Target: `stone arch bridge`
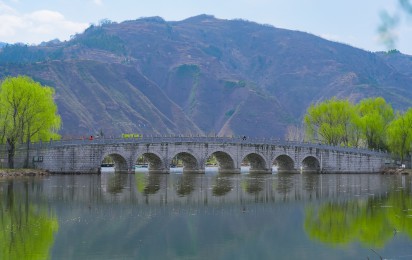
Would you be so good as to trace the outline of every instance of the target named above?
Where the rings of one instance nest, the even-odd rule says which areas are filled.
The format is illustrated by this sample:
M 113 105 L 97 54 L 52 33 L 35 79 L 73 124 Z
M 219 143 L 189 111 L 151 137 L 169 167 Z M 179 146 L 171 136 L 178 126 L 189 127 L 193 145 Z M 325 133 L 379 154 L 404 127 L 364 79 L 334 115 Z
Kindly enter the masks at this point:
M 55 141 L 30 144 L 29 153 L 21 152 L 20 160 L 16 158 L 16 165 L 23 164 L 24 158 L 28 158 L 32 167 L 48 170 L 55 173 L 98 173 L 102 162 L 105 157 L 109 156 L 114 160 L 117 171 L 134 171 L 134 167 L 138 158 L 143 157 L 148 163 L 150 172 L 169 173 L 172 159 L 176 157 L 183 162 L 183 172 L 204 172 L 208 158 L 213 155 L 218 162 L 219 172 L 226 173 L 239 173 L 245 158 L 249 163 L 251 172 L 271 173 L 274 164 L 279 172 L 297 172 L 302 171 L 326 173 L 368 173 L 379 172 L 384 166 L 385 162 L 389 155 L 381 152 L 351 148 L 327 146 L 318 144 L 291 142 L 269 139 L 214 137 L 145 137 L 133 139 L 108 139 Z

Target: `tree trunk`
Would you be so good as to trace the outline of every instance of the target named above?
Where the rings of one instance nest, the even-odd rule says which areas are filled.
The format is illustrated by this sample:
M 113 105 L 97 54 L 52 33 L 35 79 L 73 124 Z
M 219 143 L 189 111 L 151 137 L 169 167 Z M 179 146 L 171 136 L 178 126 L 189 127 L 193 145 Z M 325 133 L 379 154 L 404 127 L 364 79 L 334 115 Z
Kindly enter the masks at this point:
M 9 180 L 7 184 L 7 200 L 6 209 L 12 212 L 14 201 L 14 185 L 13 180 Z
M 27 143 L 26 152 L 26 156 L 23 168 L 29 168 L 29 154 L 30 142 L 30 138 L 28 138 Z
M 8 149 L 8 168 L 13 169 L 14 167 L 14 163 L 15 147 L 15 142 L 9 138 L 7 140 L 8 146 L 7 151 Z

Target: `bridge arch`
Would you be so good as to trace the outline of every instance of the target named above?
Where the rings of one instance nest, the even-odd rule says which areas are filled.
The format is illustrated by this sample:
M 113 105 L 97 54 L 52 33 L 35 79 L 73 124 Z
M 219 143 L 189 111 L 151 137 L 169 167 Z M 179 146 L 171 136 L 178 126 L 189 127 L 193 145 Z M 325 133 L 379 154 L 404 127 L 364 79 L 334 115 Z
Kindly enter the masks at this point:
M 319 172 L 320 170 L 320 163 L 318 159 L 314 156 L 308 156 L 303 159 L 301 164 L 302 166 L 302 170 L 305 172 Z
M 284 154 L 277 156 L 273 161 L 275 165 L 277 165 L 279 173 L 280 172 L 290 172 L 295 170 L 295 163 L 293 159 L 288 155 Z
M 109 156 L 114 159 L 118 170 L 131 170 L 137 160 L 137 154 L 148 153 L 148 157 L 153 157 L 151 167 L 161 169 L 163 173 L 169 170 L 170 155 L 180 152 L 188 152 L 196 158 L 200 169 L 206 165 L 208 156 L 215 154 L 220 163 L 220 170 L 231 172 L 240 172 L 241 158 L 249 153 L 255 153 L 263 155 L 269 167 L 276 163 L 280 170 L 290 170 L 295 171 L 301 167 L 317 169 L 317 163 L 321 157 L 320 169 L 322 173 L 332 172 L 375 173 L 385 166 L 386 159 L 390 159 L 390 154 L 354 148 L 324 146 L 317 144 L 300 143 L 269 139 L 258 139 L 248 138 L 246 142 L 242 138 L 210 137 L 172 137 L 150 137 L 125 139 L 100 139 L 84 141 L 78 140 L 65 140 L 57 142 L 42 142 L 30 144 L 29 151 L 20 148 L 16 152 L 16 167 L 22 167 L 26 163 L 27 151 L 31 159 L 30 167 L 42 169 L 55 173 L 75 172 L 80 173 L 97 173 L 104 157 Z M 314 158 L 305 158 L 312 155 Z
M 215 157 L 218 163 L 218 171 L 222 173 L 227 173 L 225 172 L 232 173 L 240 170 L 235 168 L 235 162 L 232 155 L 227 152 L 218 150 L 215 150 L 208 154 L 206 158 L 213 156 Z
M 269 167 L 264 157 L 261 155 L 257 153 L 250 153 L 243 157 L 242 163 L 245 159 L 249 162 L 250 166 L 250 172 L 268 172 Z
M 165 164 L 161 158 L 157 153 L 151 152 L 144 152 L 146 153 L 141 153 L 135 158 L 134 162 L 135 162 L 139 159 L 137 158 L 143 157 L 148 163 L 148 170 L 151 172 L 162 172 L 166 170 Z
M 115 171 L 123 172 L 127 172 L 128 170 L 128 165 L 127 161 L 124 156 L 118 153 L 114 152 L 108 152 L 104 154 L 100 160 L 100 164 L 103 162 L 106 157 L 110 157 L 114 162 L 115 167 Z
M 192 154 L 188 152 L 177 152 L 172 158 L 177 158 L 183 162 L 183 172 L 189 172 L 200 171 L 199 163 L 196 157 Z

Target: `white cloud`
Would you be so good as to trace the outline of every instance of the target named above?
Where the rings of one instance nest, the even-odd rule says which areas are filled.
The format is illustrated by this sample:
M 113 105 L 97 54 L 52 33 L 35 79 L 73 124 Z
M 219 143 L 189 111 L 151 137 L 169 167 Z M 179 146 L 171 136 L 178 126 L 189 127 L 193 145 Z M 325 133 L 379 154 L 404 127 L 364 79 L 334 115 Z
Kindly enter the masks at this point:
M 49 10 L 39 10 L 29 13 L 20 13 L 0 1 L 0 41 L 4 42 L 13 43 L 19 42 L 31 44 L 37 44 L 43 41 L 48 41 L 57 38 L 61 40 L 65 40 L 69 39 L 70 35 L 81 32 L 88 27 L 88 24 L 75 22 L 67 20 L 61 13 Z
M 47 23 L 64 20 L 64 16 L 58 12 L 51 11 L 47 10 L 38 10 L 40 11 L 36 11 L 26 16 L 30 19 L 30 20 L 39 22 L 40 23 Z

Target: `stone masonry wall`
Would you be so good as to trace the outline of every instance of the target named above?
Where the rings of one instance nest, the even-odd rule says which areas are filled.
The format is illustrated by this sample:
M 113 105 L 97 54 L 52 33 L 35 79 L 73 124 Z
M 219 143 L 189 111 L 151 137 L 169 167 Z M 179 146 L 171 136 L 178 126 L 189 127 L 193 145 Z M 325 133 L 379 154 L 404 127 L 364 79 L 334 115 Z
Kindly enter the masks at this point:
M 302 162 L 309 157 L 320 165 L 320 171 L 324 173 L 367 173 L 378 172 L 383 168 L 385 160 L 390 155 L 382 154 L 376 154 L 357 152 L 346 152 L 330 149 L 322 149 L 311 147 L 304 147 L 289 145 L 274 145 L 227 143 L 221 144 L 192 142 L 184 143 L 147 143 L 91 144 L 44 147 L 30 150 L 29 162 L 31 167 L 44 169 L 58 173 L 97 173 L 104 158 L 110 155 L 115 161 L 118 170 L 125 171 L 133 170 L 136 160 L 142 155 L 148 155 L 148 158 L 156 158 L 151 166 L 162 172 L 168 172 L 170 163 L 175 155 L 179 154 L 186 159 L 192 171 L 204 171 L 206 162 L 209 156 L 213 154 L 221 156 L 217 159 L 226 167 L 230 167 L 229 171 L 240 172 L 241 163 L 247 156 L 258 171 L 271 172 L 272 166 L 279 158 L 290 158 L 293 164 L 293 169 L 299 171 L 303 166 Z M 19 152 L 16 156 L 16 166 L 22 166 L 25 158 L 25 152 Z

